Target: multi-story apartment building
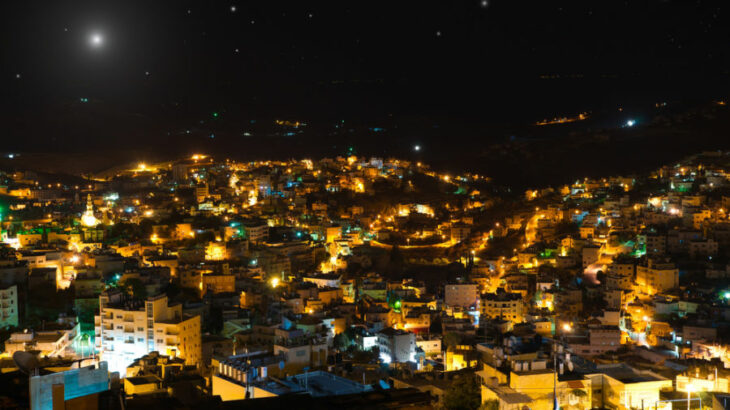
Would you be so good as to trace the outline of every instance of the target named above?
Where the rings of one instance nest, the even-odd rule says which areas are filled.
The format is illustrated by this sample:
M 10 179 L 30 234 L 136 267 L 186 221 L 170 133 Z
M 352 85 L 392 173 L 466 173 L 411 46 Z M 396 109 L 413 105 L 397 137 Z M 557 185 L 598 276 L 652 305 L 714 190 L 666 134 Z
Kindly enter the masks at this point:
M 377 333 L 377 344 L 380 350 L 381 359 L 386 362 L 402 362 L 415 361 L 416 347 L 416 341 L 415 334 L 401 330 L 397 330 L 392 328 L 386 328 Z
M 451 283 L 445 285 L 444 302 L 448 307 L 460 307 L 467 308 L 472 306 L 476 306 L 478 299 L 478 284 L 474 283 Z
M 0 290 L 0 327 L 15 327 L 19 326 L 18 301 L 18 291 L 16 285 L 13 285 Z
M 510 321 L 514 323 L 519 323 L 523 322 L 525 308 L 523 300 L 520 294 L 516 293 L 508 293 L 499 288 L 496 293 L 481 294 L 480 311 L 482 317 L 492 319 L 501 319 Z
M 100 314 L 95 317 L 96 347 L 101 355 L 101 359 L 109 362 L 109 368 L 115 371 L 122 371 L 137 358 L 154 351 L 164 352 L 167 356 L 183 358 L 188 365 L 196 365 L 200 362 L 202 354 L 201 339 L 201 325 L 200 316 L 184 316 L 180 304 L 169 305 L 167 296 L 161 295 L 149 298 L 145 301 L 131 299 L 118 290 L 103 292 L 99 297 Z
M 649 258 L 645 264 L 641 264 L 636 267 L 637 277 L 636 281 L 639 292 L 651 295 L 662 292 L 677 287 L 679 283 L 678 276 L 678 270 L 673 262 Z
M 614 260 L 608 267 L 608 271 L 606 277 L 606 288 L 610 290 L 630 290 L 633 288 L 633 284 L 636 268 L 633 258 L 623 258 L 621 257 Z

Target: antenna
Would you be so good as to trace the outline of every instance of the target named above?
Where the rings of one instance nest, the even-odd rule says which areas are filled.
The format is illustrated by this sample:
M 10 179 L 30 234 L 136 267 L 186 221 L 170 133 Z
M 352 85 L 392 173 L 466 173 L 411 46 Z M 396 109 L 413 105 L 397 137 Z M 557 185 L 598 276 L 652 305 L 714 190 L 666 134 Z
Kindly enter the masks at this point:
M 16 365 L 22 372 L 31 376 L 36 376 L 38 372 L 39 362 L 36 356 L 30 353 L 22 351 L 16 351 L 13 355 L 13 360 Z

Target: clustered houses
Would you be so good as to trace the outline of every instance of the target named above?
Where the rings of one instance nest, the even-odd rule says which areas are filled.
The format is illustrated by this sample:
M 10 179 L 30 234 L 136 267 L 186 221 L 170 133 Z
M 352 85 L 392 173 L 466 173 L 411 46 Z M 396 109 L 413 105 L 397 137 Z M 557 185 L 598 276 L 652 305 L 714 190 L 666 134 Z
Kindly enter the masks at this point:
M 0 204 L 3 244 L 0 250 L 0 324 L 9 330 L 4 353 L 33 352 L 42 360 L 67 359 L 106 362 L 105 368 L 126 378 L 123 387 L 130 400 L 176 396 L 179 383 L 190 380 L 198 394 L 228 401 L 297 394 L 314 397 L 363 393 L 386 387 L 410 392 L 412 403 L 439 406 L 452 382 L 467 376 L 478 383 L 481 402 L 502 409 L 541 408 L 643 408 L 670 409 L 673 402 L 701 392 L 721 406 L 730 390 L 726 365 L 730 365 L 730 183 L 724 169 L 730 165 L 730 155 L 710 152 L 644 175 L 580 180 L 568 186 L 527 191 L 525 197 L 504 198 L 484 175 L 440 173 L 419 162 L 351 156 L 324 160 L 236 162 L 197 155 L 178 161 L 113 169 L 87 179 L 41 175 L 28 171 L 2 174 L 8 204 Z

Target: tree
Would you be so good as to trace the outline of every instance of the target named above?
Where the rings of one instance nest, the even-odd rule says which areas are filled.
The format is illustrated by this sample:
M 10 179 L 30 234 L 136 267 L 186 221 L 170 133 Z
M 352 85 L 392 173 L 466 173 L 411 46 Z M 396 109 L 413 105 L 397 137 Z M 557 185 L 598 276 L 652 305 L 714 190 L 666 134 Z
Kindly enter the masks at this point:
M 446 391 L 443 397 L 441 405 L 441 409 L 448 410 L 475 410 L 479 409 L 481 402 L 481 398 L 480 385 L 473 373 L 467 373 L 455 377 L 450 386 Z
M 133 298 L 143 300 L 147 298 L 147 292 L 146 287 L 140 279 L 134 278 L 130 278 L 125 281 L 123 285 L 123 289 L 130 294 Z
M 209 316 L 204 326 L 206 330 L 213 334 L 218 334 L 222 331 L 224 326 L 223 311 L 222 307 L 216 306 L 211 306 Z
M 397 244 L 392 247 L 389 257 L 388 266 L 388 270 L 391 275 L 398 275 L 402 273 L 404 267 L 405 259 L 400 249 Z
M 335 336 L 333 341 L 336 348 L 342 351 L 346 351 L 351 344 L 351 341 L 346 332 L 341 332 L 343 333 L 338 334 Z
M 448 347 L 453 347 L 458 345 L 461 344 L 463 338 L 460 334 L 452 332 L 449 332 L 443 335 L 443 343 Z

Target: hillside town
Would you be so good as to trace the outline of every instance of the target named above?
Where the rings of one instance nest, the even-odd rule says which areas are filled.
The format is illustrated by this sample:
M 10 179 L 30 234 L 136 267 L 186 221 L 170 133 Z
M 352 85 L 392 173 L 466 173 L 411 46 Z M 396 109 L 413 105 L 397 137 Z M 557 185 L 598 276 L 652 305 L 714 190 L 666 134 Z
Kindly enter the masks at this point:
M 488 176 L 466 173 L 450 174 L 413 160 L 357 157 L 352 151 L 349 156 L 311 160 L 240 162 L 198 154 L 174 161 L 118 167 L 81 177 L 8 168 L 0 174 L 0 305 L 1 383 L 20 387 L 0 395 L 2 408 L 111 408 L 308 408 L 525 409 L 730 409 L 730 153 L 706 152 L 646 173 L 575 181 L 520 193 L 495 184 Z

